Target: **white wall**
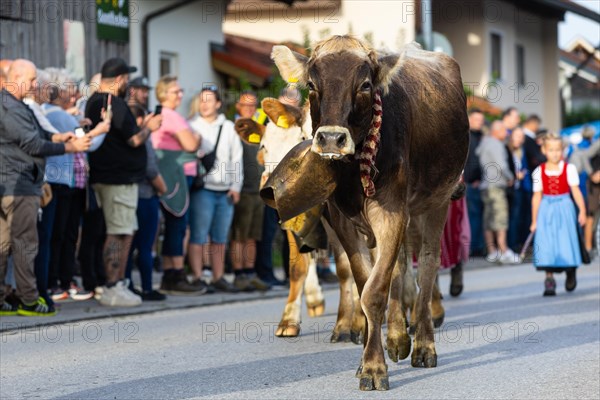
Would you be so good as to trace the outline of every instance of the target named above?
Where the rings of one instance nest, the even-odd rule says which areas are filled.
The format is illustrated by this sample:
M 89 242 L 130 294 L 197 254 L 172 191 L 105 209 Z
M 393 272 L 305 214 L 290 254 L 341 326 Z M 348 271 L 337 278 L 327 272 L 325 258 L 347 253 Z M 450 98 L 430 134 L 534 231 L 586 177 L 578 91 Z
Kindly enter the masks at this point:
M 448 3 L 437 0 L 433 0 L 432 5 L 432 27 L 433 31 L 441 33 L 449 40 L 453 48 L 453 57 L 459 62 L 463 82 L 470 87 L 481 87 L 481 83 L 488 78 L 485 68 L 487 51 L 484 46 L 485 29 L 483 17 L 483 7 L 473 7 L 473 3 L 468 2 L 465 4 L 456 2 Z
M 347 34 L 350 26 L 354 35 L 362 38 L 365 33 L 372 33 L 374 46 L 394 51 L 414 39 L 414 32 L 415 20 L 413 0 L 376 1 L 362 0 L 343 0 L 339 12 L 324 9 L 316 10 L 306 10 L 292 9 L 282 12 L 269 8 L 265 11 L 258 12 L 255 4 L 249 5 L 241 5 L 236 13 L 228 14 L 223 27 L 225 33 L 267 41 L 275 42 L 292 41 L 300 44 L 304 42 L 303 28 L 308 28 L 310 32 L 310 37 L 313 42 L 321 39 L 321 32 L 328 29 L 330 34 Z
M 161 51 L 178 54 L 179 68 L 178 76 L 180 84 L 185 91 L 183 101 L 178 111 L 186 117 L 189 111 L 189 103 L 193 95 L 201 88 L 204 83 L 214 83 L 221 84 L 219 77 L 211 68 L 210 42 L 223 43 L 222 18 L 225 2 L 220 0 L 214 0 L 209 2 L 198 1 L 187 5 L 153 19 L 148 25 L 148 68 L 148 78 L 153 85 L 159 78 L 159 60 Z M 132 22 L 130 26 L 130 62 L 137 67 L 139 72 L 131 75 L 135 77 L 141 73 L 142 65 L 142 22 L 147 14 L 175 3 L 175 1 L 161 0 L 146 1 L 140 0 L 132 0 L 130 7 L 132 11 Z M 150 98 L 151 109 L 157 102 L 153 92 Z
M 460 3 L 441 0 L 434 0 L 433 30 L 445 34 L 453 46 L 454 56 L 460 65 L 463 81 L 475 89 L 475 94 L 487 99 L 491 104 L 502 109 L 512 106 L 517 107 L 520 113 L 528 114 L 535 113 L 542 118 L 544 126 L 557 131 L 560 127 L 560 103 L 558 91 L 558 62 L 554 61 L 558 55 L 556 31 L 558 21 L 543 19 L 536 15 L 519 10 L 508 2 L 496 0 L 483 0 L 474 7 L 472 2 Z M 492 82 L 491 69 L 491 33 L 499 34 L 502 38 L 501 77 L 496 83 Z M 525 63 L 525 86 L 519 87 L 517 78 L 516 45 L 524 46 Z
M 486 60 L 481 89 L 491 80 L 490 72 L 491 68 L 491 33 L 499 33 L 502 37 L 502 77 L 498 82 L 497 89 L 490 86 L 478 93 L 500 108 L 516 106 L 520 113 L 530 114 L 534 113 L 540 116 L 545 127 L 554 130 L 560 130 L 560 104 L 558 88 L 558 65 L 557 20 L 544 19 L 536 15 L 517 9 L 511 4 L 502 1 L 484 0 L 484 44 Z M 516 44 L 523 45 L 525 54 L 525 85 L 520 88 L 517 81 Z

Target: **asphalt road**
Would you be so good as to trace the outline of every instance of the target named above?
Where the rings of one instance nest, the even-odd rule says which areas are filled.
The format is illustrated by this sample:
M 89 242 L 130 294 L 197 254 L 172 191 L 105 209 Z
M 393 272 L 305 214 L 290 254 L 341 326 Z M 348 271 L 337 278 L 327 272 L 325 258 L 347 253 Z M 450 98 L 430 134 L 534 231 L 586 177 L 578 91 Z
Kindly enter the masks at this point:
M 564 275 L 558 278 L 558 297 L 546 298 L 541 297 L 543 275 L 534 271 L 531 265 L 497 267 L 468 271 L 465 277 L 465 291 L 459 299 L 445 298 L 446 322 L 436 333 L 438 367 L 433 369 L 414 369 L 408 360 L 389 365 L 390 390 L 386 392 L 360 392 L 354 375 L 362 349 L 352 344 L 330 344 L 329 339 L 337 311 L 337 291 L 327 290 L 326 314 L 318 318 L 303 317 L 302 332 L 300 338 L 284 340 L 274 337 L 273 333 L 283 308 L 283 299 L 277 298 L 149 314 L 9 331 L 0 333 L 0 399 L 42 398 L 47 399 L 131 399 L 204 398 L 268 399 L 327 398 L 373 398 L 548 399 L 600 399 L 600 320 L 599 265 L 595 264 L 582 267 L 579 272 L 579 284 L 575 293 L 564 293 Z M 447 293 L 448 275 L 441 277 L 442 290 Z

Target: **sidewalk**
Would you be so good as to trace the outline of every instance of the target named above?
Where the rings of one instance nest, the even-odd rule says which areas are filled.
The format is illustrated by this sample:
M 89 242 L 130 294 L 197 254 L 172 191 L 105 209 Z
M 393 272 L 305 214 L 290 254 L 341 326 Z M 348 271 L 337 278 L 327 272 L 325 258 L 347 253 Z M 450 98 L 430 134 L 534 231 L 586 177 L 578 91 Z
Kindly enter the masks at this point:
M 58 314 L 51 317 L 24 317 L 20 316 L 0 317 L 0 332 L 44 326 L 105 318 L 113 318 L 172 310 L 232 303 L 275 298 L 282 298 L 282 310 L 288 291 L 288 287 L 280 287 L 264 292 L 255 292 L 231 294 L 223 293 L 207 294 L 199 296 L 170 296 L 164 301 L 148 301 L 137 307 L 103 307 L 94 299 L 83 301 L 68 301 L 57 303 Z M 483 258 L 472 258 L 466 266 L 465 270 L 479 269 L 498 265 L 486 262 Z M 338 290 L 338 284 L 326 284 L 322 286 L 324 291 Z M 154 273 L 155 278 L 160 283 L 160 274 Z M 530 264 L 523 264 L 523 268 L 532 268 Z M 282 271 L 280 268 L 275 270 L 282 275 Z M 230 280 L 234 279 L 233 275 L 226 277 Z M 440 274 L 448 274 L 447 269 Z

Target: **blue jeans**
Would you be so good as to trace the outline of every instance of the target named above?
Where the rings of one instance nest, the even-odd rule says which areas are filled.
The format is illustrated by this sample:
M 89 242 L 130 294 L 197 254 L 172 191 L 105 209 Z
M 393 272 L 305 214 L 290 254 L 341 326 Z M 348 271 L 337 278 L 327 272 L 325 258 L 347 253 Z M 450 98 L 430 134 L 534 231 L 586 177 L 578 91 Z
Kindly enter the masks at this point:
M 227 192 L 218 192 L 205 189 L 201 189 L 191 193 L 190 220 L 190 243 L 202 245 L 208 243 L 209 236 L 212 243 L 219 244 L 227 244 L 229 232 L 232 223 L 234 211 L 234 207 L 230 197 L 227 196 Z
M 152 280 L 153 264 L 152 249 L 158 228 L 159 216 L 159 200 L 157 196 L 147 199 L 138 198 L 137 216 L 139 228 L 133 239 L 127 265 L 126 276 L 131 281 L 131 276 L 133 264 L 132 255 L 134 250 L 138 249 L 138 266 L 141 276 L 142 291 L 147 292 L 152 291 Z
M 468 214 L 471 231 L 471 252 L 484 252 L 485 248 L 484 244 L 483 227 L 483 202 L 482 202 L 480 189 L 468 184 L 466 193 Z
M 50 203 L 45 206 L 42 210 L 42 219 L 37 222 L 38 238 L 39 242 L 38 253 L 34 262 L 34 268 L 36 279 L 37 288 L 40 296 L 44 298 L 49 306 L 54 304 L 48 293 L 48 288 L 49 270 L 52 232 L 56 213 L 57 200 L 54 196 Z

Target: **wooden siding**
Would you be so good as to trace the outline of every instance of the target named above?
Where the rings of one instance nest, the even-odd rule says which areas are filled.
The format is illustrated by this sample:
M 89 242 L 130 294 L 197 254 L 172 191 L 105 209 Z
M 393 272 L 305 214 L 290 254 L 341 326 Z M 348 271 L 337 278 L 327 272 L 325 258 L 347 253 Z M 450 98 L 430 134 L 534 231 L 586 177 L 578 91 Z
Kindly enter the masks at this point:
M 84 23 L 85 38 L 86 80 L 99 71 L 103 62 L 109 58 L 118 56 L 129 60 L 129 44 L 102 40 L 98 40 L 96 36 L 96 13 L 95 0 L 0 0 L 0 58 L 5 59 L 25 58 L 34 62 L 38 68 L 55 67 L 65 67 L 65 58 L 63 20 L 80 21 Z

